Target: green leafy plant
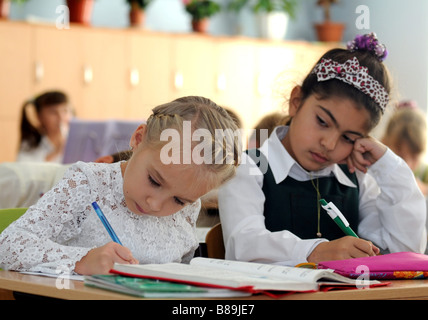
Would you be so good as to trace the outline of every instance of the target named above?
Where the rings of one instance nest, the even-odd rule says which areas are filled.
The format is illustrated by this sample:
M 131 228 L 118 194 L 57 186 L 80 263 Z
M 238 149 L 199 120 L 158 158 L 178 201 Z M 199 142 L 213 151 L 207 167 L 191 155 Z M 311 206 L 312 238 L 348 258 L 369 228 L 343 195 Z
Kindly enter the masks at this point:
M 297 0 L 230 0 L 228 5 L 228 9 L 233 11 L 238 12 L 245 6 L 250 6 L 251 10 L 256 13 L 259 12 L 267 12 L 280 11 L 285 12 L 292 18 L 294 18 L 297 4 Z
M 133 6 L 137 6 L 141 9 L 145 9 L 153 0 L 127 0 L 131 7 Z
M 183 2 L 185 6 L 186 11 L 191 15 L 193 20 L 202 20 L 202 19 L 210 17 L 219 12 L 221 8 L 219 4 L 213 1 L 209 0 L 183 0 Z

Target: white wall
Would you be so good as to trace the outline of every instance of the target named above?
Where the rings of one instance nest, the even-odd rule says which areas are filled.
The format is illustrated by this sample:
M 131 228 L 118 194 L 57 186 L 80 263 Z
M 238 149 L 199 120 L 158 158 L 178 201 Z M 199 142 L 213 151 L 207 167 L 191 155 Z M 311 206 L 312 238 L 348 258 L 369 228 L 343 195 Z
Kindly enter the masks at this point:
M 380 0 L 350 1 L 346 1 L 347 6 L 342 7 L 338 15 L 345 18 L 344 21 L 347 21 L 348 26 L 345 38 L 350 39 L 362 31 L 370 31 L 376 32 L 378 36 L 387 47 L 389 51 L 389 57 L 384 61 L 392 75 L 398 99 L 412 99 L 417 101 L 421 108 L 427 111 L 428 67 L 428 21 L 427 17 L 428 13 L 428 1 L 424 0 L 413 0 L 409 1 L 395 0 Z M 360 4 L 366 5 L 370 10 L 370 30 L 358 30 L 355 25 L 355 19 L 358 15 L 355 12 L 355 7 Z M 356 4 L 350 6 L 350 2 Z

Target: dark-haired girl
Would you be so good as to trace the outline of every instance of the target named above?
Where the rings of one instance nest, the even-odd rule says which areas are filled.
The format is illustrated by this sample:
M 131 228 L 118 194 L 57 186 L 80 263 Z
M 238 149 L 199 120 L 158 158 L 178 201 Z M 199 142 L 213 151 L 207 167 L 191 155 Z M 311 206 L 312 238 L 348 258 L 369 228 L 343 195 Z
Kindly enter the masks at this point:
M 419 190 L 411 171 L 405 162 L 384 145 L 368 134 L 377 125 L 388 103 L 390 88 L 387 72 L 382 62 L 387 53 L 385 46 L 379 43 L 374 33 L 358 37 L 348 44 L 348 49 L 334 49 L 324 54 L 300 86 L 294 88 L 289 99 L 289 117 L 284 126 L 277 127 L 261 148 L 244 155 L 236 177 L 219 190 L 219 206 L 227 259 L 293 265 L 304 262 L 314 262 L 370 256 L 383 252 L 409 251 L 424 252 L 427 240 L 425 227 L 426 211 L 424 198 Z M 333 202 L 341 211 L 359 237 L 346 236 L 320 205 L 319 199 Z
M 23 105 L 20 131 L 21 135 L 19 151 L 17 157 L 17 161 L 24 161 L 41 162 L 45 161 L 52 162 L 61 163 L 68 131 L 69 123 L 72 117 L 72 114 L 68 98 L 63 92 L 57 91 L 49 91 L 40 95 L 33 100 L 28 101 Z

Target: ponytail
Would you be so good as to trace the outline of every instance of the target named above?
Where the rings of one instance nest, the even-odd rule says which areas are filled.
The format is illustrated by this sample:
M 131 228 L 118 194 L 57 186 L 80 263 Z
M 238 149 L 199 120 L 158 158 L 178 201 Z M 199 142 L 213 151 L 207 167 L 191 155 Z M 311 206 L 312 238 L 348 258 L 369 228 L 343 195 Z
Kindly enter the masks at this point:
M 34 100 L 26 101 L 22 107 L 22 111 L 20 131 L 21 135 L 20 145 L 22 148 L 24 140 L 26 143 L 28 148 L 31 149 L 36 147 L 41 143 L 42 136 L 38 129 L 33 124 L 29 119 L 28 112 L 31 107 L 35 108 L 34 104 Z
M 38 147 L 42 139 L 42 134 L 38 125 L 34 124 L 38 119 L 31 119 L 32 117 L 28 114 L 33 113 L 34 117 L 37 118 L 43 108 L 46 107 L 53 106 L 64 103 L 68 103 L 68 99 L 67 95 L 59 91 L 48 91 L 31 100 L 25 102 L 22 108 L 20 131 L 21 138 L 20 141 L 20 147 L 22 147 L 24 142 L 29 149 Z

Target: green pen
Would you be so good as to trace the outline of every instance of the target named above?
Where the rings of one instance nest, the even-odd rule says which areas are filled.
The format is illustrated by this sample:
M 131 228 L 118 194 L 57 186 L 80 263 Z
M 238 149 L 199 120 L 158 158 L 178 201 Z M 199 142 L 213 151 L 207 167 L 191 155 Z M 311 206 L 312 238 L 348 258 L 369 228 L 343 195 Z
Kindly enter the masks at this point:
M 342 230 L 346 235 L 351 236 L 358 238 L 357 234 L 351 229 L 348 221 L 347 220 L 336 206 L 331 202 L 327 203 L 324 199 L 320 199 L 321 206 L 326 210 L 329 215 L 333 220 Z

